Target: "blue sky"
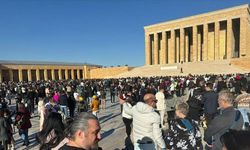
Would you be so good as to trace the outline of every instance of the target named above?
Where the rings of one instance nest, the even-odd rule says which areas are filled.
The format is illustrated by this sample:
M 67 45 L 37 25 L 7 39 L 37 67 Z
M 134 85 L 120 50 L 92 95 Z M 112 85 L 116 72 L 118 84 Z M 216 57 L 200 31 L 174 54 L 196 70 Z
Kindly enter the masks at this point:
M 119 65 L 140 66 L 144 65 L 144 26 L 207 12 L 211 11 L 235 6 L 243 4 L 249 4 L 250 0 L 163 0 L 0 0 L 0 60 L 17 60 L 40 61 L 71 62 L 89 63 L 107 66 L 115 66 Z

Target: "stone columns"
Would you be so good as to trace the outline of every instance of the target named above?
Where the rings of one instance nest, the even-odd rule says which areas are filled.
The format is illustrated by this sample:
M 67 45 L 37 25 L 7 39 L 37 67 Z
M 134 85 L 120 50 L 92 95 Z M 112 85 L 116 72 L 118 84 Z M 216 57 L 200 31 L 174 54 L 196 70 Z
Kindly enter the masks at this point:
M 13 81 L 13 71 L 14 70 L 10 69 L 9 70 L 10 81 Z
M 185 48 L 184 49 L 185 44 L 184 42 L 185 40 L 185 36 L 184 31 L 185 29 L 184 28 L 180 28 L 180 62 L 184 62 L 184 54 L 185 50 L 184 52 Z
M 245 17 L 241 17 L 240 20 L 240 52 L 239 57 L 241 58 L 245 56 L 247 51 L 247 42 L 250 42 L 248 41 L 249 39 L 247 37 L 247 27 L 249 27 L 247 18 Z
M 204 24 L 203 27 L 203 55 L 202 53 L 203 57 L 202 56 L 203 60 L 208 60 L 208 24 Z
M 3 78 L 2 77 L 2 69 L 0 69 L 0 81 L 1 83 Z
M 158 43 L 158 39 L 159 41 L 158 37 L 158 33 L 154 33 L 154 50 L 153 48 L 154 52 L 154 65 L 160 64 L 159 63 L 159 59 L 158 61 L 159 55 L 159 53 L 158 48 L 159 50 Z
M 36 69 L 36 80 L 40 80 L 40 73 L 39 69 Z
M 226 42 L 226 51 L 227 59 L 231 59 L 232 57 L 232 32 L 233 34 L 232 25 L 232 19 L 228 19 L 227 22 L 227 32 L 226 36 L 227 34 L 226 40 L 227 44 Z
M 23 79 L 22 69 L 18 69 L 19 82 L 24 80 Z
M 62 80 L 62 69 L 60 69 L 58 70 L 59 80 Z
M 187 33 L 185 36 L 185 62 L 189 62 L 189 37 Z
M 162 35 L 161 50 L 161 60 L 160 64 L 165 64 L 167 63 L 166 59 L 167 61 L 166 48 L 167 50 L 166 45 L 166 32 L 164 31 L 163 30 Z
M 214 29 L 215 35 L 214 37 L 215 45 L 214 59 L 217 60 L 220 58 L 219 55 L 219 37 L 220 39 L 219 34 L 219 30 L 220 26 L 218 21 L 216 22 L 215 23 L 215 29 L 214 27 L 215 31 Z
M 28 81 L 32 81 L 31 69 L 27 69 Z
M 196 62 L 197 60 L 197 26 L 194 25 L 192 29 L 193 29 L 193 46 L 192 51 L 193 55 L 191 59 L 191 61 Z
M 55 80 L 55 69 L 51 69 L 51 72 L 52 80 Z
M 77 79 L 80 79 L 80 69 L 77 69 Z
M 74 69 L 71 69 L 71 79 L 75 79 Z
M 146 33 L 145 34 L 145 57 L 146 55 L 145 65 L 153 65 L 151 63 L 151 59 L 152 57 L 150 51 L 150 35 Z
M 68 69 L 65 69 L 65 79 L 68 80 L 69 78 L 68 73 Z
M 44 80 L 47 81 L 48 79 L 48 73 L 47 69 L 44 69 Z
M 174 63 L 175 49 L 175 30 L 171 30 L 171 39 L 169 52 L 168 59 L 169 64 L 173 64 Z

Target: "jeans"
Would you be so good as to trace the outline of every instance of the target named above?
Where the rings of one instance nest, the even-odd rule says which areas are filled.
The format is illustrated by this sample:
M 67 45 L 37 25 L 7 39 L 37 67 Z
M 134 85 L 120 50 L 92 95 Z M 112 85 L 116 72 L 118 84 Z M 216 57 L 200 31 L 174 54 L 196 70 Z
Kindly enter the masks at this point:
M 67 106 L 61 105 L 60 108 L 62 112 L 65 116 L 65 118 L 64 119 L 68 117 L 69 115 L 68 111 Z
M 134 144 L 134 150 L 156 150 L 155 144 L 154 143 L 146 144 L 140 144 L 136 142 Z
M 28 145 L 29 144 L 28 133 L 28 129 L 19 129 L 19 134 L 25 145 Z

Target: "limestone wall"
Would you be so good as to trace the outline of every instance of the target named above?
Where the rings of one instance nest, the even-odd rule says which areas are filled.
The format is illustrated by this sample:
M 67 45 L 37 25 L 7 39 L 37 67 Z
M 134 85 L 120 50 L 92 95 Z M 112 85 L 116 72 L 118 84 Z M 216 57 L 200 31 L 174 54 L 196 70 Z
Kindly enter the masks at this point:
M 130 67 L 124 66 L 126 67 L 117 67 L 103 68 L 91 69 L 90 71 L 90 75 L 91 79 L 95 79 L 110 78 L 113 76 L 123 73 L 127 72 L 133 69 L 134 68 Z
M 239 59 L 235 58 L 237 59 L 232 59 L 231 61 L 231 65 L 234 65 L 241 68 L 250 72 L 250 58 L 237 58 Z

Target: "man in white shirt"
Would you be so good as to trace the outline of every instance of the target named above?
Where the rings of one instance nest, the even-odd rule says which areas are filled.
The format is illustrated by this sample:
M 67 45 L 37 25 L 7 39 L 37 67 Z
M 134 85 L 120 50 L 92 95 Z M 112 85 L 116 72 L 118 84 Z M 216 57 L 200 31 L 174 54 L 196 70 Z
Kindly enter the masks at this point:
M 161 121 L 161 126 L 164 127 L 165 127 L 164 124 L 164 117 L 166 110 L 166 102 L 164 92 L 164 87 L 160 87 L 159 91 L 157 92 L 155 96 L 158 101 L 156 104 L 156 110 L 159 112 Z

